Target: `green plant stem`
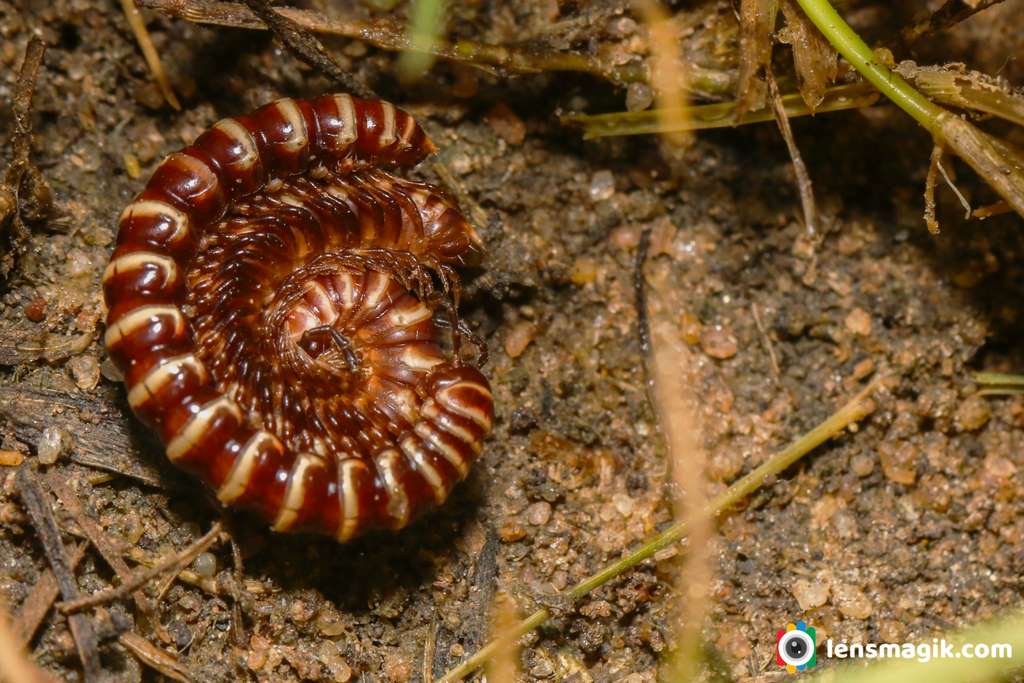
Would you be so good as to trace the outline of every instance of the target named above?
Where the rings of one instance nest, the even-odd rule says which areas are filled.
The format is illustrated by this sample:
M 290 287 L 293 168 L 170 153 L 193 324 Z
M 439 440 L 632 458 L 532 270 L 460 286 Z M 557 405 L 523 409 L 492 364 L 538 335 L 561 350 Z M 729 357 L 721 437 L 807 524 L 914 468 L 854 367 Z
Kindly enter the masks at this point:
M 1024 160 L 999 139 L 977 128 L 969 121 L 933 103 L 916 90 L 898 74 L 894 73 L 876 60 L 872 51 L 837 13 L 827 0 L 797 0 L 803 10 L 824 36 L 864 77 L 931 133 L 936 145 L 950 149 L 975 170 L 1007 203 L 1016 212 L 1024 218 Z
M 975 380 L 982 387 L 978 394 L 985 396 L 1000 396 L 1021 394 L 1024 393 L 1024 375 L 982 372 L 979 372 L 974 375 Z
M 837 50 L 873 85 L 934 135 L 938 133 L 937 117 L 945 111 L 931 102 L 911 86 L 907 81 L 878 62 L 872 50 L 852 29 L 835 10 L 827 0 L 797 0 L 804 12 Z
M 867 399 L 880 383 L 876 380 L 840 409 L 824 421 L 736 482 L 708 504 L 705 514 L 717 517 L 763 486 L 802 457 L 855 422 L 864 418 L 874 410 L 874 404 Z M 687 531 L 685 522 L 676 522 L 634 551 L 560 594 L 560 598 L 570 604 L 683 538 Z M 458 666 L 452 669 L 439 679 L 437 683 L 453 683 L 461 680 L 482 666 L 502 648 L 508 646 L 518 638 L 540 626 L 552 616 L 548 609 L 542 607 L 512 629 L 501 634 Z
M 987 372 L 979 372 L 974 375 L 975 381 L 983 385 L 1007 385 L 1024 387 L 1024 375 L 1016 374 L 993 373 Z

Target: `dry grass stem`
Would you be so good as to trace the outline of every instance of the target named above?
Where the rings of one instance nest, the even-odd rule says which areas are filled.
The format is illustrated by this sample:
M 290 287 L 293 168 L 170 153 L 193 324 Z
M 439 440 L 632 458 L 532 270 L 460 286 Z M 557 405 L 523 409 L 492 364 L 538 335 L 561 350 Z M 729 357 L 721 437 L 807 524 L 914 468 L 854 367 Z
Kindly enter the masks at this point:
M 64 614 L 74 614 L 88 608 L 108 603 L 119 599 L 133 592 L 155 578 L 169 572 L 176 575 L 179 571 L 192 562 L 198 555 L 206 550 L 216 541 L 222 530 L 221 522 L 216 522 L 207 533 L 186 549 L 167 558 L 158 565 L 135 573 L 130 580 L 115 588 L 61 603 L 57 606 Z
M 139 11 L 135 4 L 134 0 L 121 0 L 121 6 L 130 28 L 137 41 L 152 75 L 166 102 L 174 109 L 180 111 L 181 105 L 172 88 L 159 56 Z
M 794 138 L 787 113 L 773 73 L 770 66 L 766 70 L 766 79 L 769 89 L 769 96 L 778 126 L 785 143 L 792 162 L 804 218 L 804 228 L 808 235 L 814 236 L 819 234 L 817 222 L 817 211 L 812 182 L 808 171 Z
M 659 107 L 663 134 L 669 142 L 680 145 L 688 141 L 688 135 L 684 132 L 690 129 L 687 119 L 685 88 L 685 69 L 680 57 L 680 51 L 674 23 L 657 0 L 637 0 L 637 5 L 648 31 L 651 54 L 650 81 L 654 89 Z

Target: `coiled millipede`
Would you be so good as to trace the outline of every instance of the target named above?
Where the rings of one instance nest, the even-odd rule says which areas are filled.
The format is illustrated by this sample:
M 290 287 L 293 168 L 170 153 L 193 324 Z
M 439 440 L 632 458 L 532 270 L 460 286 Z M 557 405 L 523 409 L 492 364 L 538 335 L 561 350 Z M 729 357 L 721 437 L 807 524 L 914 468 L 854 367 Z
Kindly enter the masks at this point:
M 413 166 L 436 149 L 412 117 L 388 103 L 338 94 L 308 100 L 282 99 L 243 116 L 221 120 L 189 146 L 163 160 L 140 195 L 121 213 L 117 245 L 102 279 L 108 313 L 105 343 L 127 386 L 129 404 L 138 417 L 158 432 L 170 461 L 209 484 L 223 504 L 254 510 L 280 531 L 320 532 L 344 541 L 373 528 L 401 529 L 421 512 L 442 503 L 456 483 L 465 478 L 492 427 L 493 407 L 488 381 L 459 351 L 459 340 L 472 333 L 457 319 L 458 277 L 453 269 L 479 254 L 480 241 L 448 194 L 431 185 L 398 177 L 387 170 Z

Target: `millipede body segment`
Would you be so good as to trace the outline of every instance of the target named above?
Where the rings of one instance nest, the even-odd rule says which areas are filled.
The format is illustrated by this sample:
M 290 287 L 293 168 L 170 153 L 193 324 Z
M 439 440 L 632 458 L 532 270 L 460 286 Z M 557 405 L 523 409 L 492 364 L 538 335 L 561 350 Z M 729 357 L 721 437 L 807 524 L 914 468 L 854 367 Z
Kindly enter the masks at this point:
M 282 99 L 245 116 L 221 120 L 188 147 L 162 161 L 143 191 L 120 215 L 118 242 L 102 280 L 108 312 L 105 342 L 113 361 L 123 372 L 130 405 L 139 418 L 159 433 L 170 461 L 206 482 L 224 504 L 256 510 L 278 530 L 323 533 L 344 541 L 372 528 L 400 529 L 422 511 L 442 503 L 479 454 L 493 421 L 490 386 L 475 364 L 462 360 L 458 342 L 465 330 L 455 315 L 459 279 L 452 267 L 468 262 L 479 251 L 479 240 L 452 200 L 438 188 L 394 175 L 395 170 L 414 165 L 435 149 L 413 117 L 386 102 L 362 100 L 341 93 L 307 100 Z

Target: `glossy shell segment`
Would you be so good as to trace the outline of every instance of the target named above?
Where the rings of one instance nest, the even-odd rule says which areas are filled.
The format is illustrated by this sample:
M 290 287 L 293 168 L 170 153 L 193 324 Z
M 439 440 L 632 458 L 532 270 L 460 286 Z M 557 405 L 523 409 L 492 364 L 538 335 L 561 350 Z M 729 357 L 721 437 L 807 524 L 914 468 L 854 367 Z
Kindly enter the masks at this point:
M 317 532 L 345 541 L 371 528 L 401 529 L 423 511 L 443 503 L 454 485 L 467 475 L 493 425 L 493 403 L 488 382 L 475 365 L 454 357 L 436 318 L 440 308 L 454 309 L 451 297 L 439 299 L 431 282 L 458 285 L 453 269 L 479 249 L 479 241 L 454 202 L 440 189 L 393 174 L 418 162 L 435 149 L 411 116 L 391 104 L 338 94 L 308 100 L 282 99 L 245 116 L 220 120 L 186 149 L 165 158 L 141 193 L 120 215 L 117 245 L 102 279 L 108 314 L 105 342 L 111 357 L 124 374 L 129 406 L 163 440 L 168 458 L 209 485 L 222 503 L 256 511 L 278 531 Z

